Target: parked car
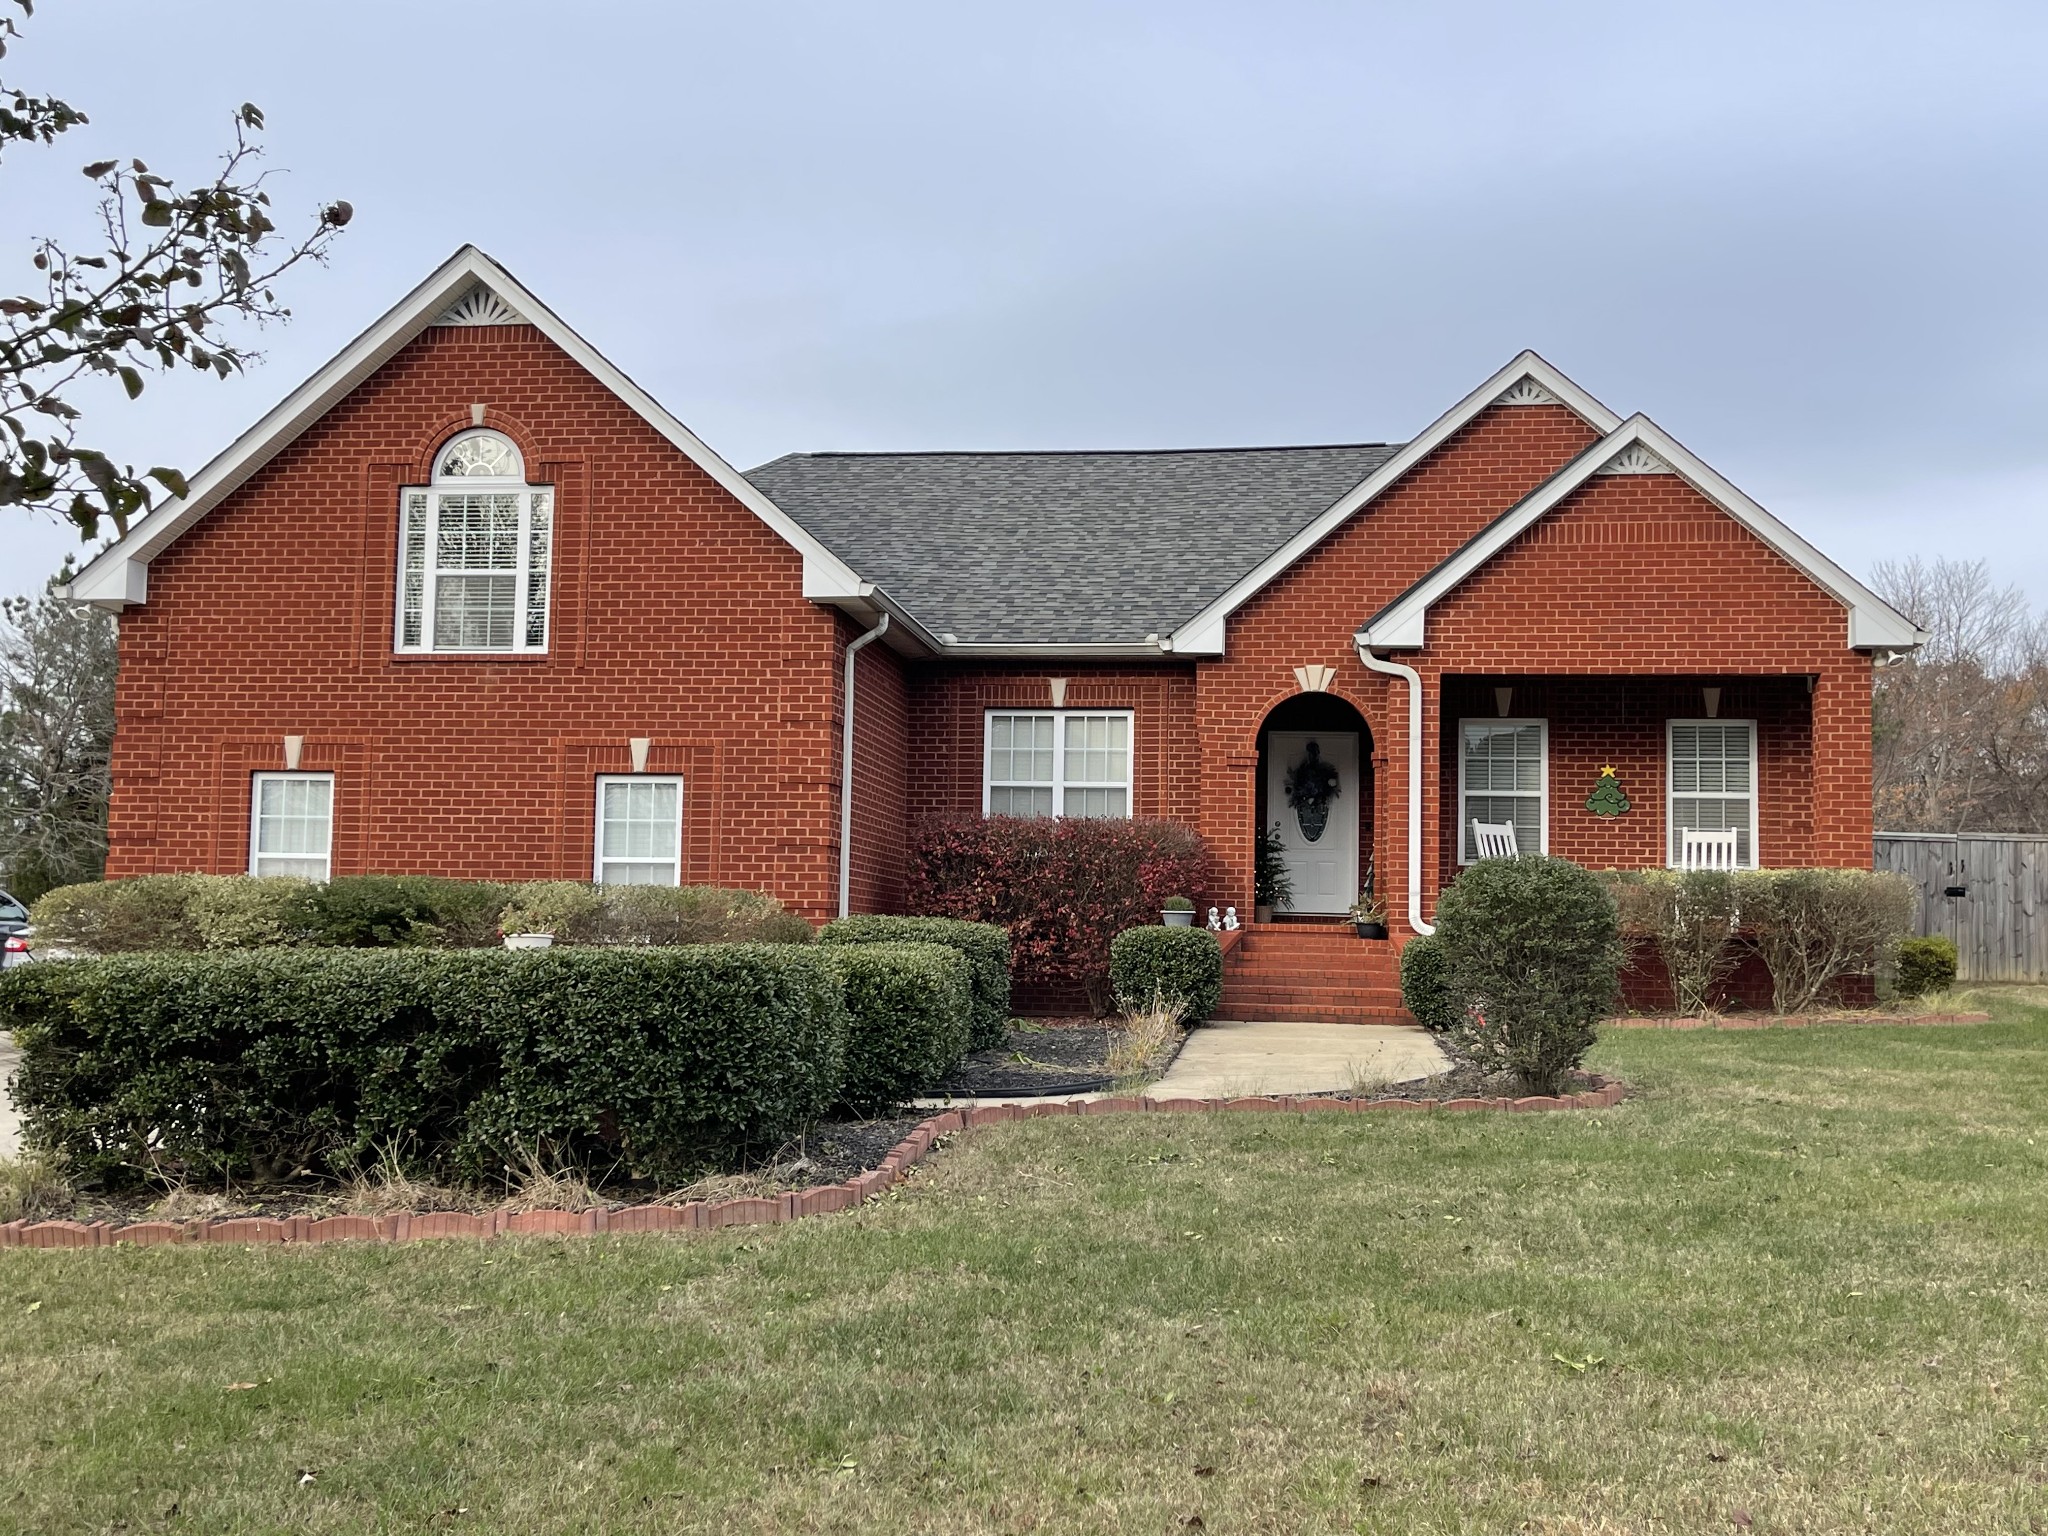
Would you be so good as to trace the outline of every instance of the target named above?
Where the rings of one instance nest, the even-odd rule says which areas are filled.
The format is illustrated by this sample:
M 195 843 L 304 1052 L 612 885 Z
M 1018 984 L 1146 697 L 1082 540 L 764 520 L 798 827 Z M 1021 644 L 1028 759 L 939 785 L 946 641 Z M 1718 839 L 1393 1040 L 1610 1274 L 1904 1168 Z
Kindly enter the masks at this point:
M 32 932 L 26 907 L 5 891 L 0 889 L 0 969 L 28 962 L 32 957 L 30 941 Z

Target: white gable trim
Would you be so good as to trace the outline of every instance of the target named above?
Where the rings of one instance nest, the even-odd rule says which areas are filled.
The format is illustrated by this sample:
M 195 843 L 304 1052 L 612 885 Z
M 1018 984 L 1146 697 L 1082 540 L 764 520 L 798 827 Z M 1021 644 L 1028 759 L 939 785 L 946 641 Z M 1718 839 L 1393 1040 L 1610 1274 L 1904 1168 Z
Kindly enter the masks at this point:
M 1394 456 L 1173 633 L 1170 649 L 1181 654 L 1223 655 L 1226 621 L 1234 612 L 1415 467 L 1493 403 L 1530 404 L 1543 394 L 1572 410 L 1602 435 L 1618 428 L 1622 419 L 1531 350 L 1523 352 L 1458 402 Z
M 1927 638 L 1914 624 L 1704 463 L 1645 416 L 1638 414 L 1619 426 L 1488 527 L 1361 629 L 1355 637 L 1361 646 L 1377 652 L 1420 649 L 1426 644 L 1427 611 L 1590 479 L 1620 464 L 1624 473 L 1657 473 L 1644 467 L 1646 454 L 1686 481 L 1846 607 L 1846 646 L 1855 649 L 1911 649 Z
M 802 556 L 804 596 L 821 601 L 867 598 L 874 590 L 840 560 L 482 251 L 467 244 L 360 336 L 193 477 L 187 496 L 161 503 L 82 570 L 67 589 L 71 597 L 113 609 L 146 602 L 148 563 L 414 339 L 481 287 L 569 355 Z

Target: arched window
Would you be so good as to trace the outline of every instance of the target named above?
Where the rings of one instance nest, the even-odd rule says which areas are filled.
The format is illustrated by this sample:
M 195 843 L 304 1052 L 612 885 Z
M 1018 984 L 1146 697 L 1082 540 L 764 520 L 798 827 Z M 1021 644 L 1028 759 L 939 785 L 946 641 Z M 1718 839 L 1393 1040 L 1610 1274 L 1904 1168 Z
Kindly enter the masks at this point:
M 462 434 L 440 449 L 430 486 L 406 488 L 401 494 L 396 649 L 401 652 L 496 653 L 544 652 L 547 648 L 552 509 L 552 488 L 528 486 L 519 449 L 500 433 L 480 430 Z

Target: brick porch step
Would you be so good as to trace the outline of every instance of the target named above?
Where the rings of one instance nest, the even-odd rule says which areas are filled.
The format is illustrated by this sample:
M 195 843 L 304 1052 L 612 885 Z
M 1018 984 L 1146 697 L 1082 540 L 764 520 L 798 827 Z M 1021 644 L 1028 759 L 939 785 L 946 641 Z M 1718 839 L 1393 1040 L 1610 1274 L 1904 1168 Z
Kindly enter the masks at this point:
M 1390 1009 L 1330 1008 L 1314 1006 L 1249 1003 L 1233 1005 L 1227 999 L 1218 1010 L 1217 1018 L 1245 1022 L 1292 1022 L 1415 1026 L 1414 1017 L 1398 1006 Z
M 1227 954 L 1220 1016 L 1254 1022 L 1285 1021 L 1413 1024 L 1401 1001 L 1397 953 L 1390 943 L 1359 939 L 1348 921 L 1259 924 L 1249 928 Z

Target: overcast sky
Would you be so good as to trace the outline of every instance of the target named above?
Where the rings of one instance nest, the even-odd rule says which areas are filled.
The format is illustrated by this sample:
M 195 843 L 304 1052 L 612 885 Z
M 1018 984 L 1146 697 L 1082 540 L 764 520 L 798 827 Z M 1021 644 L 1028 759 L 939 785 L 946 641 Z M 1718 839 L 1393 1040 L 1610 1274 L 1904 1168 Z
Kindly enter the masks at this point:
M 137 404 L 94 400 L 93 437 L 123 459 L 195 470 L 465 240 L 480 244 L 741 468 L 791 450 L 1262 444 L 1405 439 L 1521 348 L 1533 346 L 1620 413 L 1643 410 L 1851 569 L 1910 553 L 1983 556 L 2048 604 L 2048 4 L 1436 4 L 771 4 L 279 4 L 42 0 L 0 79 L 65 97 L 93 118 L 50 149 L 13 149 L 0 173 L 0 293 L 27 290 L 29 235 L 78 232 L 90 205 L 80 164 L 118 153 L 183 179 L 207 173 L 242 99 L 261 104 L 286 226 L 337 196 L 358 210 L 330 265 L 289 279 L 293 321 L 262 338 L 266 361 L 240 381 L 155 383 Z M 75 540 L 8 511 L 0 589 L 37 586 Z

